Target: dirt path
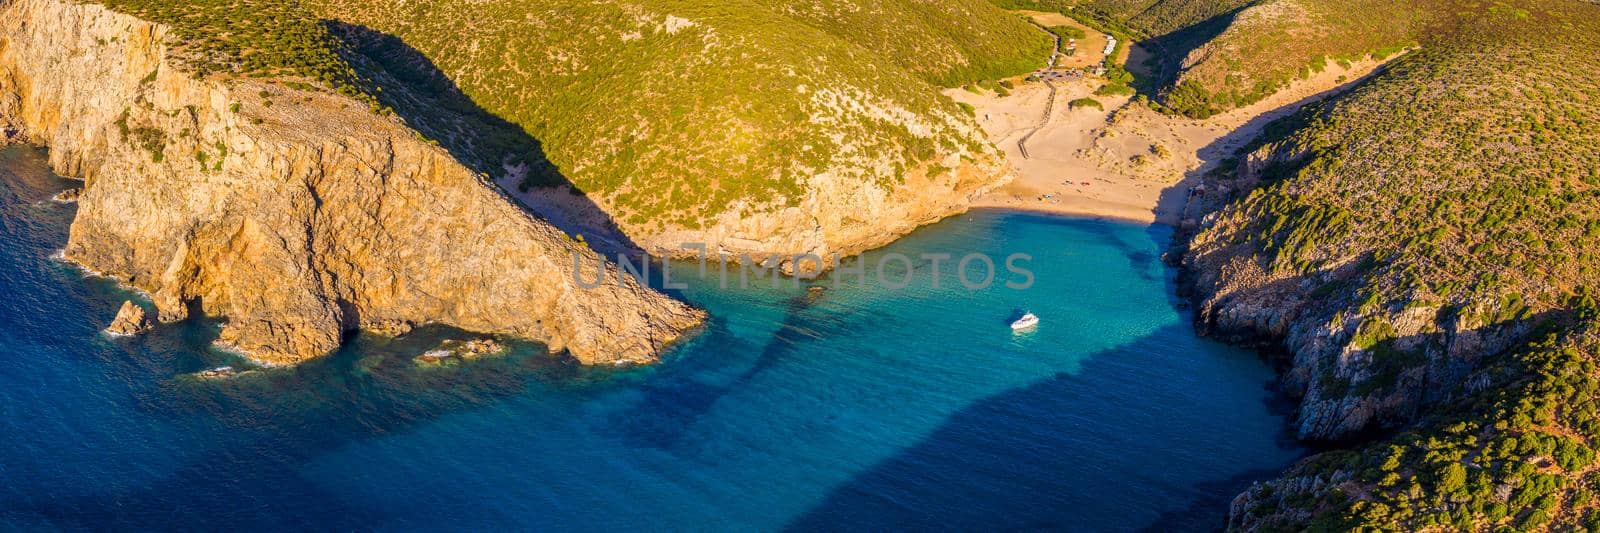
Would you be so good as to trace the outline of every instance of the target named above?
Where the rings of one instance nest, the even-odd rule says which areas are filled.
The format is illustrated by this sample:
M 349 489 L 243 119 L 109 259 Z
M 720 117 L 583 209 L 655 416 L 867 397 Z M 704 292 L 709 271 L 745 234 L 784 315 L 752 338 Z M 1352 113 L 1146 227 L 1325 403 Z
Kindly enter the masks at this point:
M 1049 80 L 1044 80 L 1043 84 L 1048 87 L 1048 95 L 1042 116 L 1037 125 L 1020 139 L 1017 144 L 1018 150 L 1022 158 L 1027 159 L 1031 158 L 1027 148 L 1027 142 L 1035 135 L 1049 124 L 1053 115 L 1054 106 L 1058 90 L 1055 84 Z
M 1071 20 L 1058 13 L 1032 13 L 1030 21 L 1039 29 L 1052 37 L 1055 44 L 1045 72 L 1052 71 L 1056 69 L 1062 57 L 1062 49 L 1063 41 L 1061 36 L 1049 31 L 1046 24 L 1060 26 Z M 1031 157 L 1027 147 L 1028 141 L 1051 121 L 1058 91 L 1053 81 L 1048 77 L 1041 80 L 1049 91 L 1044 110 L 1039 121 L 1035 127 L 1018 140 L 1017 145 L 1018 151 L 1022 158 L 1027 159 Z

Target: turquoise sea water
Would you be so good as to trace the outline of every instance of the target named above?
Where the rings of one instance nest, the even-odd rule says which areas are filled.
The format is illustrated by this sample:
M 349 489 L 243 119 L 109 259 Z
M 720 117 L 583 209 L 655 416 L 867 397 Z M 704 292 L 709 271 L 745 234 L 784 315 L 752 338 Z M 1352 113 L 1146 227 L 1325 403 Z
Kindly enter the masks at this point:
M 535 345 L 515 342 L 512 355 L 444 368 L 419 368 L 410 358 L 461 332 L 434 327 L 397 340 L 357 335 L 346 350 L 296 369 L 269 371 L 221 382 L 200 382 L 182 375 L 236 361 L 209 347 L 217 326 L 202 320 L 164 327 L 145 337 L 111 339 L 99 334 L 129 293 L 49 257 L 63 246 L 74 208 L 46 200 L 71 183 L 49 175 L 37 150 L 0 150 L 0 476 L 0 529 L 73 528 L 293 529 L 802 530 L 964 529 L 1205 530 L 1222 526 L 1228 500 L 1252 480 L 1269 476 L 1304 453 L 1285 436 L 1285 411 L 1268 388 L 1273 375 L 1256 355 L 1197 338 L 1170 296 L 1171 272 L 1157 260 L 1170 235 L 1165 228 L 982 212 L 946 221 L 867 257 L 869 265 L 886 253 L 1030 253 L 1036 284 L 1029 290 L 963 288 L 947 263 L 938 291 L 924 262 L 911 286 L 898 291 L 853 280 L 818 297 L 794 286 L 720 290 L 713 280 L 693 280 L 680 296 L 711 311 L 709 327 L 656 366 L 627 369 L 586 368 L 547 356 Z M 1013 335 L 1006 323 L 1024 308 L 1044 318 L 1036 332 Z M 673 277 L 690 278 L 695 266 L 679 264 Z

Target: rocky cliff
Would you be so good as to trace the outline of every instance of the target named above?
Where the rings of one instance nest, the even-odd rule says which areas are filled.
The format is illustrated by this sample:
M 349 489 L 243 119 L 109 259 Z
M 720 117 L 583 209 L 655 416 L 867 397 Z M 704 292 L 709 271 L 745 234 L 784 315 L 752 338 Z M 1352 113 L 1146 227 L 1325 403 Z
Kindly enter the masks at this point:
M 1298 431 L 1301 438 L 1340 442 L 1350 447 L 1309 457 L 1278 479 L 1255 486 L 1233 502 L 1232 527 L 1244 530 L 1564 530 L 1600 527 L 1594 481 L 1600 430 L 1596 330 L 1600 276 L 1600 149 L 1600 64 L 1600 13 L 1594 5 L 1563 0 L 1529 0 L 1510 7 L 1447 2 L 1432 8 L 1457 19 L 1348 93 L 1269 126 L 1263 137 L 1237 154 L 1237 163 L 1207 177 L 1190 208 L 1195 232 L 1183 257 L 1185 285 L 1196 299 L 1200 329 L 1219 338 L 1270 347 L 1282 357 L 1284 391 L 1300 397 Z
M 1297 436 L 1311 440 L 1345 440 L 1375 428 L 1399 428 L 1411 423 L 1426 405 L 1449 397 L 1484 357 L 1510 348 L 1532 331 L 1533 321 L 1497 322 L 1486 318 L 1505 311 L 1497 302 L 1458 304 L 1468 309 L 1447 309 L 1445 304 L 1424 299 L 1380 306 L 1364 300 L 1379 289 L 1361 287 L 1378 268 L 1375 250 L 1359 248 L 1328 249 L 1315 271 L 1306 272 L 1277 259 L 1278 247 L 1255 238 L 1267 213 L 1234 209 L 1213 213 L 1200 222 L 1200 231 L 1189 241 L 1183 262 L 1185 286 L 1197 303 L 1197 326 L 1202 334 L 1237 344 L 1257 347 L 1284 356 L 1281 380 L 1284 391 L 1300 399 Z M 1284 170 L 1306 164 L 1312 153 L 1309 147 L 1294 139 L 1265 144 L 1246 154 L 1226 178 L 1206 183 L 1210 200 L 1228 198 L 1272 184 Z M 1298 215 L 1316 217 L 1324 216 L 1306 209 Z M 1190 209 L 1204 211 L 1217 208 L 1194 205 Z
M 365 104 L 304 83 L 272 83 L 218 74 L 202 76 L 185 71 L 170 47 L 169 28 L 100 7 L 61 0 L 0 0 L 0 130 L 14 130 L 27 141 L 48 146 L 53 169 L 86 182 L 65 253 L 69 259 L 149 292 L 164 323 L 198 312 L 227 318 L 220 340 L 266 365 L 291 364 L 337 349 L 344 333 L 358 328 L 397 333 L 426 322 L 537 339 L 586 363 L 648 361 L 701 320 L 701 313 L 629 280 L 590 290 L 579 288 L 572 275 L 574 256 L 593 266 L 599 257 L 560 231 L 519 209 L 483 177 L 396 121 L 372 113 Z
M 1600 79 L 1570 58 L 1589 56 L 1597 44 L 1590 33 L 1574 32 L 1571 40 L 1554 44 L 1529 38 L 1537 21 L 1590 21 L 1592 6 L 1558 1 L 1542 4 L 1542 18 L 1507 12 L 1476 21 L 1399 60 L 1346 95 L 1273 125 L 1262 139 L 1239 155 L 1237 165 L 1208 179 L 1194 214 L 1205 213 L 1183 259 L 1205 333 L 1281 349 L 1289 355 L 1284 380 L 1287 391 L 1303 397 L 1298 430 L 1303 439 L 1345 439 L 1369 429 L 1397 429 L 1412 423 L 1425 407 L 1461 397 L 1459 387 L 1483 359 L 1522 343 L 1540 324 L 1563 317 L 1596 285 L 1593 246 L 1600 234 L 1593 188 L 1600 180 L 1592 169 L 1600 153 L 1592 149 L 1595 129 L 1582 126 L 1600 115 L 1591 95 Z M 1523 91 L 1540 79 L 1567 79 L 1562 94 L 1511 99 L 1495 95 Z

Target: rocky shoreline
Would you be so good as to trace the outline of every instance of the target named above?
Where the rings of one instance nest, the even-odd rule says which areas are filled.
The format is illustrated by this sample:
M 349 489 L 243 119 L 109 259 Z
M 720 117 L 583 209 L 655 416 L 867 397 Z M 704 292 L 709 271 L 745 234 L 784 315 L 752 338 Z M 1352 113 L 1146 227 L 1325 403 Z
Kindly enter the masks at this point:
M 1479 391 L 1489 378 L 1480 371 L 1485 358 L 1512 350 L 1529 339 L 1539 321 L 1532 318 L 1496 322 L 1472 312 L 1443 313 L 1440 304 L 1411 303 L 1390 307 L 1363 305 L 1347 287 L 1359 285 L 1374 261 L 1359 250 L 1340 250 L 1347 255 L 1311 275 L 1300 275 L 1278 264 L 1250 238 L 1251 215 L 1231 208 L 1268 181 L 1270 173 L 1305 164 L 1312 150 L 1289 139 L 1263 139 L 1238 155 L 1238 165 L 1213 172 L 1187 201 L 1183 223 L 1165 260 L 1179 269 L 1178 294 L 1195 308 L 1194 326 L 1200 334 L 1235 345 L 1258 349 L 1278 370 L 1278 390 L 1298 404 L 1293 430 L 1302 442 L 1360 449 L 1374 442 L 1374 435 L 1390 435 L 1416 426 L 1428 412 Z M 1332 475 L 1302 476 L 1303 467 L 1326 455 L 1318 453 L 1276 479 L 1259 481 L 1232 501 L 1229 530 L 1253 530 L 1267 522 L 1252 519 L 1265 513 L 1280 523 L 1307 523 L 1314 516 L 1300 505 L 1285 505 L 1284 498 L 1361 489 L 1349 471 L 1337 470 Z M 1379 345 L 1360 339 L 1379 324 L 1386 339 Z M 1505 311 L 1503 306 L 1480 309 L 1496 315 Z
M 1263 254 L 1250 241 L 1233 238 L 1248 221 L 1222 210 L 1230 201 L 1260 186 L 1264 170 L 1275 166 L 1296 164 L 1307 156 L 1308 150 L 1285 141 L 1266 144 L 1242 156 L 1236 169 L 1223 169 L 1229 179 L 1209 179 L 1189 203 L 1185 216 L 1192 224 L 1177 236 L 1168 260 L 1180 266 L 1179 290 L 1196 308 L 1196 329 L 1203 335 L 1281 355 L 1281 384 L 1284 392 L 1300 401 L 1296 432 L 1302 440 L 1340 442 L 1372 430 L 1398 429 L 1412 423 L 1423 407 L 1449 397 L 1443 393 L 1465 383 L 1477 358 L 1505 350 L 1526 337 L 1531 326 L 1524 324 L 1483 324 L 1464 319 L 1438 320 L 1438 308 L 1420 307 L 1356 317 L 1342 316 L 1351 304 L 1348 295 L 1327 291 L 1359 275 L 1367 263 L 1355 256 L 1313 278 L 1291 274 L 1264 263 Z M 1422 362 L 1393 378 L 1410 386 L 1354 387 L 1340 384 L 1378 379 L 1367 365 L 1370 358 L 1353 340 L 1366 321 L 1379 321 L 1394 328 L 1393 337 L 1404 340 L 1397 349 L 1422 351 Z
M 401 331 L 427 322 L 538 340 L 585 363 L 648 362 L 704 319 L 702 312 L 629 280 L 590 290 L 578 288 L 569 273 L 574 256 L 600 261 L 591 250 L 511 203 L 497 188 L 395 120 L 379 116 L 354 100 L 327 92 L 217 76 L 197 78 L 171 59 L 166 28 L 96 6 L 61 0 L 16 0 L 0 4 L 0 124 L 8 124 L 6 139 L 47 146 L 53 171 L 85 181 L 64 257 L 151 294 L 158 322 L 180 321 L 196 311 L 228 319 L 220 341 L 235 346 L 260 365 L 289 365 L 328 353 L 340 345 L 345 332 L 357 329 Z

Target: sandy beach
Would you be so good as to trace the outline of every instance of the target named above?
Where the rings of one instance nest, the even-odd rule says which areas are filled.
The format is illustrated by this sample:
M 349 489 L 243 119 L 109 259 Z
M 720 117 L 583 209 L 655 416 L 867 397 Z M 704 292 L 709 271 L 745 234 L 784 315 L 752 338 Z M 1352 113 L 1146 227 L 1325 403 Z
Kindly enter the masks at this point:
M 974 106 L 978 121 L 994 144 L 1006 152 L 1016 171 L 1016 180 L 977 201 L 973 207 L 1014 209 L 1065 215 L 1118 219 L 1144 223 L 1178 224 L 1190 189 L 1204 174 L 1257 135 L 1270 122 L 1353 85 L 1376 70 L 1383 62 L 1369 60 L 1355 63 L 1347 69 L 1335 65 L 1260 102 L 1204 120 L 1163 115 L 1127 97 L 1101 97 L 1092 95 L 1105 81 L 1092 77 L 1053 82 L 1057 90 L 1052 107 L 1049 87 L 1040 82 L 1025 82 L 1004 98 L 955 88 L 945 92 L 954 100 Z M 1070 101 L 1090 97 L 1102 103 L 1103 109 L 1069 106 Z M 1051 108 L 1050 118 L 1039 127 L 1047 107 Z M 1027 136 L 1026 157 L 1018 143 Z

